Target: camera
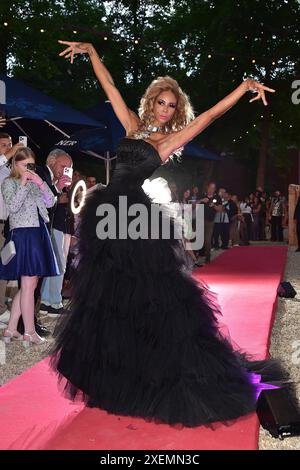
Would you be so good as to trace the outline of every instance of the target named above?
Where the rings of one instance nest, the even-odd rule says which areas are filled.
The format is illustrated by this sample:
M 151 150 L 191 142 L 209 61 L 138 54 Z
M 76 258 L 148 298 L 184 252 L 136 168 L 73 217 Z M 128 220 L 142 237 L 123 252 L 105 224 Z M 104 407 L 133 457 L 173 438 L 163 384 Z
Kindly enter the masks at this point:
M 26 148 L 27 146 L 27 137 L 25 136 L 19 136 L 19 143 L 23 144 Z
M 27 170 L 31 171 L 35 171 L 36 169 L 36 165 L 33 163 L 29 163 L 26 165 L 27 169 Z
M 73 173 L 73 168 L 71 167 L 65 167 L 63 171 L 63 175 L 67 176 L 71 179 L 72 179 Z M 71 181 L 65 184 L 68 186 L 72 185 L 71 184 Z

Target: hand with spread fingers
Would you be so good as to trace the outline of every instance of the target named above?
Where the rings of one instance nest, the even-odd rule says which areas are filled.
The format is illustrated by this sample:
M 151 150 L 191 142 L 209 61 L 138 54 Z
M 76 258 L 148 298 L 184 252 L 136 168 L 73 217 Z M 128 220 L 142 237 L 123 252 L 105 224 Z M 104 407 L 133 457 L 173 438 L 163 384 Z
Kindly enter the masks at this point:
M 265 95 L 265 91 L 273 93 L 275 92 L 275 90 L 264 85 L 250 78 L 247 78 L 244 83 L 246 84 L 247 90 L 251 92 L 252 93 L 257 93 L 257 95 L 249 101 L 250 103 L 257 100 L 262 100 L 265 106 L 268 105 Z
M 70 59 L 71 64 L 73 64 L 75 54 L 90 54 L 90 53 L 93 48 L 92 44 L 90 43 L 76 42 L 65 41 L 59 40 L 58 42 L 67 46 L 59 55 L 60 56 L 67 58 L 65 59 Z

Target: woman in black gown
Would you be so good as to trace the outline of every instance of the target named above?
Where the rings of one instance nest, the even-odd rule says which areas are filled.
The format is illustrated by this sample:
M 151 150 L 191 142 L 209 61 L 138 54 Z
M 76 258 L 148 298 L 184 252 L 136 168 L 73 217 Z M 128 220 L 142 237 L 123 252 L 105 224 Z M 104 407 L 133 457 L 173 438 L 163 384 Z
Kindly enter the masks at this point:
M 151 83 L 141 101 L 139 117 L 127 108 L 110 75 L 91 44 L 60 41 L 68 46 L 60 55 L 73 59 L 76 53 L 88 53 L 94 70 L 116 113 L 126 130 L 126 136 L 118 143 L 116 167 L 110 184 L 104 189 L 95 190 L 89 195 L 81 212 L 79 235 L 80 260 L 73 281 L 73 296 L 68 317 L 57 325 L 57 334 L 51 363 L 61 378 L 66 378 L 65 390 L 72 399 L 80 397 L 90 406 L 98 407 L 112 413 L 140 417 L 161 422 L 194 426 L 220 421 L 226 422 L 255 410 L 258 391 L 262 385 L 256 382 L 274 380 L 269 361 L 251 362 L 245 354 L 233 350 L 230 340 L 221 335 L 217 320 L 219 312 L 210 293 L 185 272 L 179 241 L 175 236 L 168 238 L 128 238 L 121 236 L 101 238 L 101 224 L 104 220 L 104 204 L 109 204 L 116 210 L 117 220 L 120 215 L 119 196 L 127 196 L 127 206 L 142 204 L 150 211 L 151 201 L 141 187 L 144 181 L 175 152 L 201 132 L 213 121 L 229 109 L 250 89 L 258 92 L 254 100 L 261 98 L 266 106 L 265 91 L 274 91 L 249 78 L 215 106 L 195 118 L 188 98 L 171 77 L 160 77 Z

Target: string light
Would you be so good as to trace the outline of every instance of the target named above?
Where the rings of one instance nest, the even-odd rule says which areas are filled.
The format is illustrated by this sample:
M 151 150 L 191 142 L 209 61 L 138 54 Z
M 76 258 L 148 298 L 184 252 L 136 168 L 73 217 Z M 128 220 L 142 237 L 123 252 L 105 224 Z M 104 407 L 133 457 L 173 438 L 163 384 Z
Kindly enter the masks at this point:
M 228 57 L 230 61 L 235 61 L 237 58 L 233 56 L 230 56 L 230 52 L 228 53 L 214 52 L 214 55 L 217 56 L 223 57 Z M 124 36 L 120 36 L 119 34 L 111 33 L 110 34 L 111 37 L 115 37 L 124 41 L 128 41 L 133 42 L 132 38 L 131 38 Z M 272 65 L 276 65 L 275 61 L 270 59 L 266 59 L 265 56 L 258 57 L 258 58 L 261 62 L 265 62 L 272 63 Z M 187 54 L 198 51 L 199 50 L 194 47 L 190 49 L 189 48 Z M 252 58 L 248 56 L 248 60 L 255 64 L 257 63 L 257 59 Z M 166 48 L 164 49 L 172 48 L 175 46 L 174 45 L 170 43 L 166 44 Z M 210 59 L 212 58 L 212 57 L 211 53 L 206 56 Z M 245 39 L 249 39 L 249 35 L 245 35 L 244 37 Z M 104 35 L 104 31 L 98 31 L 99 34 L 99 32 Z M 273 39 L 277 38 L 277 36 L 273 34 Z M 106 17 L 104 17 L 100 20 L 105 21 Z M 296 44 L 300 42 L 299 40 L 296 40 Z M 107 40 L 107 37 L 104 37 L 104 40 Z M 249 18 L 253 20 L 253 16 Z M 260 38 L 255 38 L 253 39 L 257 40 Z
M 188 55 L 193 49 L 189 50 L 186 50 L 184 51 L 185 55 Z M 237 59 L 233 56 L 231 56 L 230 59 L 231 61 L 235 61 Z M 252 64 L 254 64 L 256 63 L 256 59 L 252 58 L 254 59 L 251 59 Z M 207 55 L 208 59 L 212 59 L 212 54 L 209 54 Z M 4 22 L 3 24 L 6 28 L 8 26 L 8 22 Z M 134 42 L 135 44 L 139 44 L 139 40 L 135 39 Z M 223 56 L 228 54 L 226 54 L 216 53 L 217 57 L 218 55 Z M 77 30 L 73 30 L 73 34 L 78 34 L 78 32 Z M 45 32 L 45 29 L 41 28 L 43 29 L 40 29 L 40 32 L 43 33 Z M 106 41 L 108 40 L 108 37 L 106 36 L 105 35 L 103 39 Z M 274 67 L 276 64 L 276 63 L 273 59 L 272 64 Z M 277 39 L 277 36 L 275 35 L 272 36 L 273 39 Z M 243 38 L 248 39 L 248 37 L 246 34 Z M 159 50 L 162 51 L 164 50 L 160 46 Z M 299 43 L 300 41 L 298 40 L 297 39 L 296 43 Z M 27 26 L 26 30 L 30 29 Z M 250 17 L 251 20 L 254 17 Z M 292 65 L 295 65 L 295 63 L 292 63 Z M 114 36 L 113 33 L 112 36 Z
M 237 137 L 239 138 L 235 138 L 231 141 L 234 143 L 236 143 L 238 139 L 242 140 L 242 136 Z M 293 129 L 291 128 L 293 128 L 293 124 L 289 124 L 289 128 Z M 284 122 L 281 120 L 277 121 L 281 124 Z M 253 124 L 254 129 L 256 127 L 258 126 L 255 124 Z M 249 131 L 246 131 L 245 134 L 248 135 L 249 133 Z M 275 114 L 270 115 L 273 117 L 274 115 Z
M 187 55 L 192 51 L 190 50 L 185 50 L 184 54 L 185 53 Z M 237 59 L 233 56 L 231 56 L 231 61 L 235 61 Z M 251 61 L 254 65 L 256 63 L 256 59 L 252 59 Z M 134 42 L 135 44 L 139 44 L 139 40 L 135 39 Z M 77 30 L 73 30 L 73 34 L 78 34 L 78 32 Z M 212 58 L 212 54 L 208 54 L 208 59 L 210 59 Z M 104 36 L 104 41 L 108 40 L 108 36 Z M 276 61 L 272 61 L 272 66 L 276 65 Z M 45 29 L 40 29 L 40 32 L 43 33 L 45 32 Z M 4 26 L 8 26 L 8 24 L 7 22 L 3 22 Z M 271 37 L 274 39 L 278 38 L 274 35 Z M 216 55 L 220 55 L 224 56 L 224 54 L 220 54 L 216 53 Z M 249 36 L 244 36 L 245 39 L 249 38 L 247 37 Z M 164 50 L 162 49 L 164 48 L 159 48 L 160 51 Z M 299 43 L 300 41 L 298 40 L 295 42 Z M 254 17 L 250 17 L 251 20 Z M 295 65 L 295 63 L 291 64 L 294 65 Z

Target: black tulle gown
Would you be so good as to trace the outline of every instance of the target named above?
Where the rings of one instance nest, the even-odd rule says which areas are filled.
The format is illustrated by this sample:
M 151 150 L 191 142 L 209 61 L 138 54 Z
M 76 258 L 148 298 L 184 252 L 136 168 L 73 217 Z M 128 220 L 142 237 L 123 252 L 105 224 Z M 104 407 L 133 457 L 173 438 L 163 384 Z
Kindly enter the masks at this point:
M 52 366 L 61 377 L 67 379 L 65 390 L 69 397 L 84 399 L 88 406 L 98 407 L 111 413 L 140 417 L 161 422 L 194 426 L 220 421 L 226 422 L 255 410 L 258 391 L 262 385 L 258 383 L 261 375 L 262 382 L 270 382 L 277 378 L 272 365 L 269 361 L 252 362 L 243 353 L 234 351 L 229 339 L 221 334 L 217 321 L 218 309 L 205 286 L 201 286 L 185 272 L 180 240 L 174 239 L 112 239 L 100 240 L 96 234 L 96 226 L 102 218 L 95 213 L 100 204 L 113 204 L 118 215 L 119 195 L 126 195 L 128 204 L 141 203 L 150 208 L 151 201 L 140 186 L 162 163 L 159 155 L 152 145 L 144 140 L 123 138 L 118 145 L 116 167 L 110 184 L 104 189 L 94 190 L 88 197 L 82 211 L 79 232 L 80 261 L 72 281 L 73 295 L 68 316 L 57 324 L 55 345 L 52 354 Z

